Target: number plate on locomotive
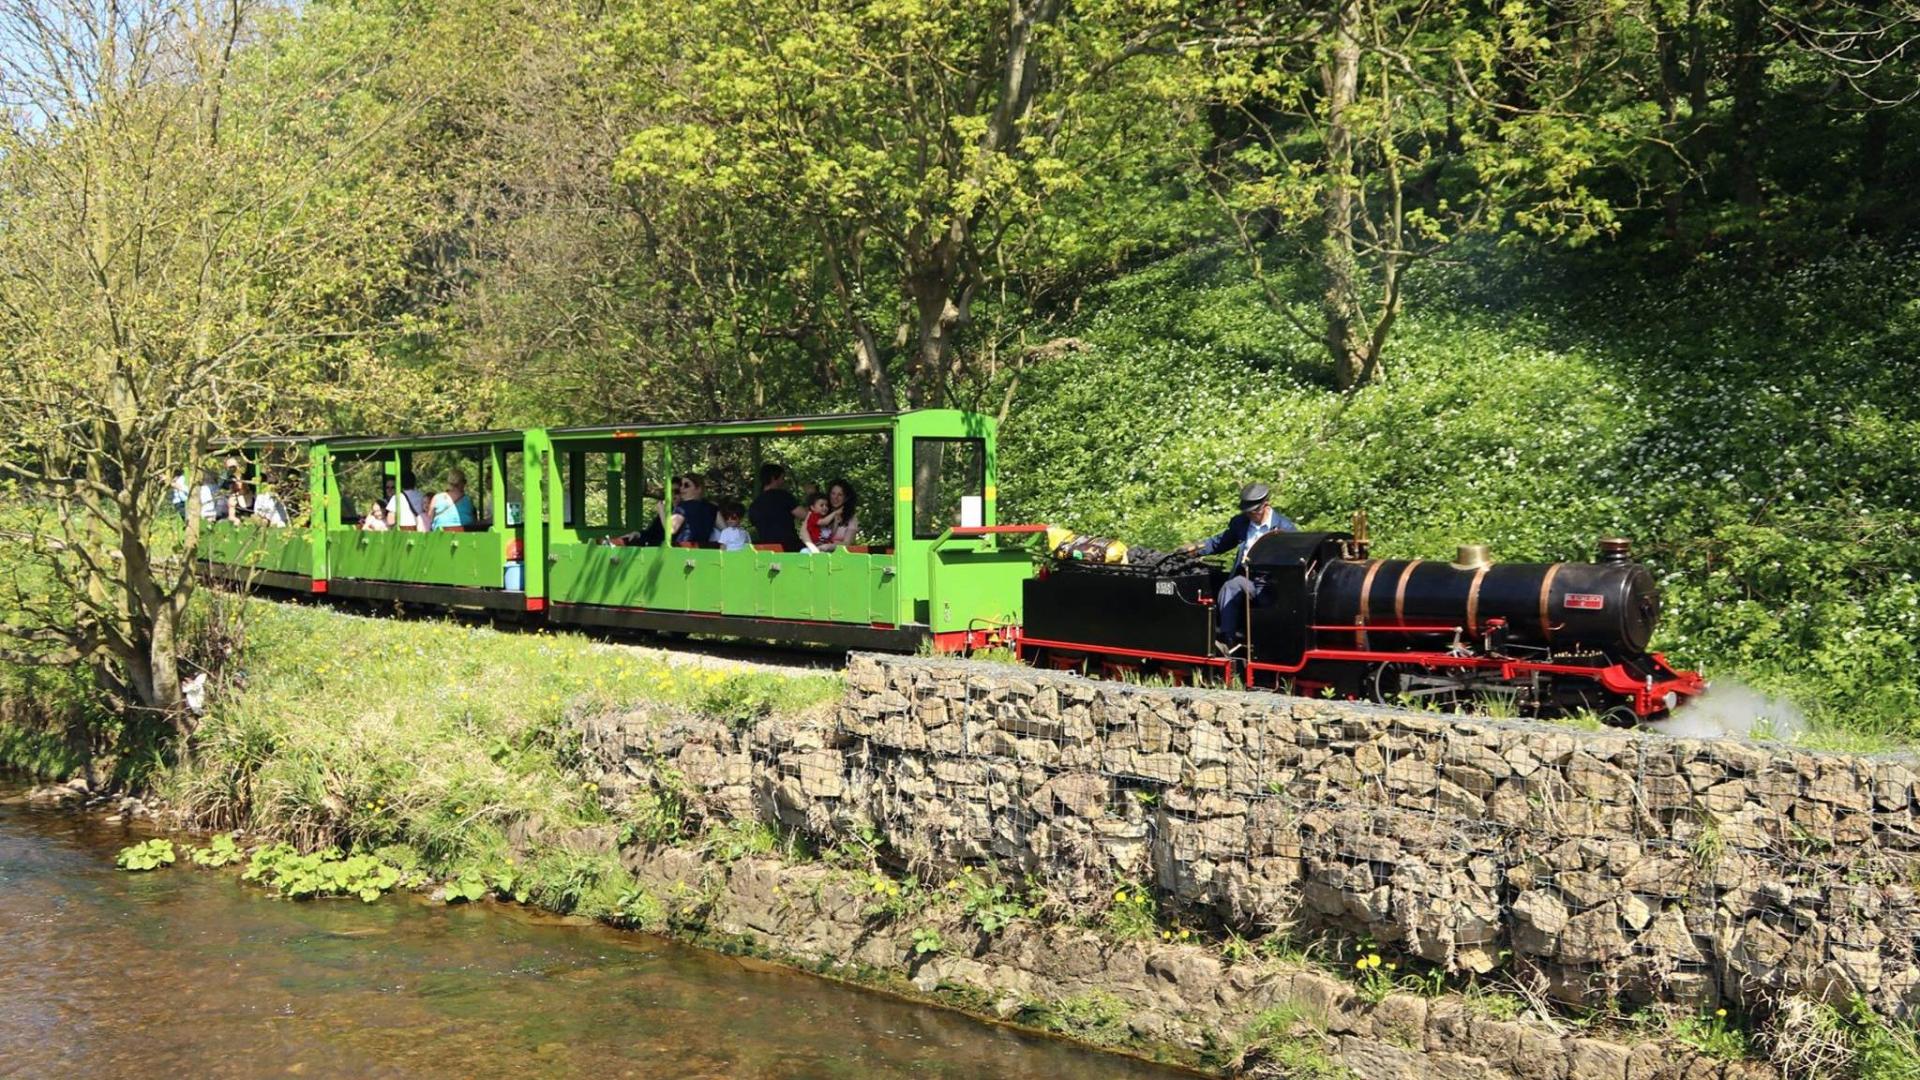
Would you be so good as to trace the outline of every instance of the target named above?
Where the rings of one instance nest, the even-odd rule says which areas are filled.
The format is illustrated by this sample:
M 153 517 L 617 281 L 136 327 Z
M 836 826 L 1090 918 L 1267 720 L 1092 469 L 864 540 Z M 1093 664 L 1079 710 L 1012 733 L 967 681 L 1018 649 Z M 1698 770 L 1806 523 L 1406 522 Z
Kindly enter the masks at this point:
M 1589 594 L 1569 593 L 1564 600 L 1564 607 L 1569 609 L 1592 610 L 1602 610 L 1605 605 L 1604 597 L 1599 594 Z

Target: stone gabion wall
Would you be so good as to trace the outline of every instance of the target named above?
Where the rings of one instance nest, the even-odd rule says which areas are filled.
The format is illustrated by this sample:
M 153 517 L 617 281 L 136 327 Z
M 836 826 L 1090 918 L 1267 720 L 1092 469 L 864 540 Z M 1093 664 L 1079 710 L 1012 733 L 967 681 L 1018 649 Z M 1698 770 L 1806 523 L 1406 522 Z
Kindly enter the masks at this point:
M 1508 968 L 1566 1003 L 1749 1005 L 1792 992 L 1842 1000 L 1859 993 L 1888 1015 L 1911 1015 L 1920 1001 L 1920 807 L 1915 760 L 1807 753 L 1734 742 L 1572 730 L 1260 694 L 1139 687 L 1000 665 L 929 659 L 854 657 L 842 706 L 804 721 L 765 721 L 746 731 L 602 732 L 601 751 L 667 762 L 715 813 L 771 815 L 822 837 L 877 832 L 906 861 L 941 866 L 985 862 L 1044 879 L 1060 896 L 1095 905 L 1121 882 L 1151 887 L 1164 909 L 1250 933 L 1313 929 L 1364 937 L 1460 973 Z

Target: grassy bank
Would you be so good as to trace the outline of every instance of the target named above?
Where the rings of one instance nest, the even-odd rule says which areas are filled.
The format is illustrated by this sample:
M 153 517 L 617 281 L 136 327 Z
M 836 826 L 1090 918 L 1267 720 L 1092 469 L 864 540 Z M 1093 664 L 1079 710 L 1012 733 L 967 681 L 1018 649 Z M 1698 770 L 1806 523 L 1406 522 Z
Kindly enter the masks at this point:
M 1003 434 L 1002 513 L 1161 546 L 1219 529 L 1241 482 L 1274 479 L 1276 505 L 1308 527 L 1345 528 L 1354 509 L 1369 512 L 1377 553 L 1393 557 L 1447 557 L 1460 542 L 1484 542 L 1507 561 L 1590 559 L 1597 536 L 1628 534 L 1663 584 L 1666 618 L 1654 644 L 1679 662 L 1794 697 L 1827 743 L 1877 745 L 1920 738 L 1920 437 L 1920 366 L 1920 263 L 1911 252 L 1860 245 L 1802 261 L 1737 250 L 1660 275 L 1599 260 L 1464 251 L 1461 263 L 1425 266 L 1415 281 L 1384 381 L 1346 397 L 1330 391 L 1318 341 L 1268 306 L 1236 257 L 1220 252 L 1186 255 L 1111 282 L 1085 297 L 1071 332 L 1086 344 L 1025 372 Z M 1280 283 L 1309 327 L 1316 288 L 1304 277 Z
M 358 618 L 315 607 L 249 602 L 235 609 L 247 647 L 212 691 L 209 710 L 179 761 L 155 775 L 155 792 L 193 824 L 210 829 L 240 828 L 308 850 L 329 846 L 372 852 L 393 865 L 434 878 L 484 882 L 556 910 L 608 917 L 637 902 L 615 853 L 576 845 L 527 845 L 529 830 L 550 836 L 617 827 L 573 769 L 580 740 L 572 720 L 579 715 L 640 708 L 742 721 L 776 710 L 803 709 L 838 694 L 838 678 L 721 670 L 691 662 L 675 664 L 571 634 L 514 633 L 450 622 Z

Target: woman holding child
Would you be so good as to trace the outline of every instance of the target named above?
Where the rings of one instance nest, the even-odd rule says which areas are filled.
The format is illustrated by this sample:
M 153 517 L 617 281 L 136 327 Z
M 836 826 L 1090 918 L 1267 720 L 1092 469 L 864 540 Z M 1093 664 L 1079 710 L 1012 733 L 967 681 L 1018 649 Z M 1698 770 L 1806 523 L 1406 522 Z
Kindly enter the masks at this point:
M 847 546 L 855 540 L 859 529 L 857 514 L 859 499 L 857 491 L 850 481 L 840 477 L 831 483 L 828 490 L 829 510 L 823 521 L 825 528 L 824 550 Z
M 809 551 L 829 551 L 848 545 L 856 538 L 859 526 L 857 517 L 858 497 L 856 489 L 846 478 L 833 480 L 825 494 L 814 496 L 803 529 L 803 538 Z

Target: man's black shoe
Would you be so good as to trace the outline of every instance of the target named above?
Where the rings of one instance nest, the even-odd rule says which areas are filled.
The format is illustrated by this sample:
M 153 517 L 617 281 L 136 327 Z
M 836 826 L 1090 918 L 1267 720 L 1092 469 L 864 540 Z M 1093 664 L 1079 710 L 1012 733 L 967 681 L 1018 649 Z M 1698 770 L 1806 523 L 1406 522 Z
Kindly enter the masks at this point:
M 1215 639 L 1214 644 L 1215 651 L 1220 655 L 1229 657 L 1237 655 L 1242 651 L 1241 643 L 1230 642 L 1224 639 Z

